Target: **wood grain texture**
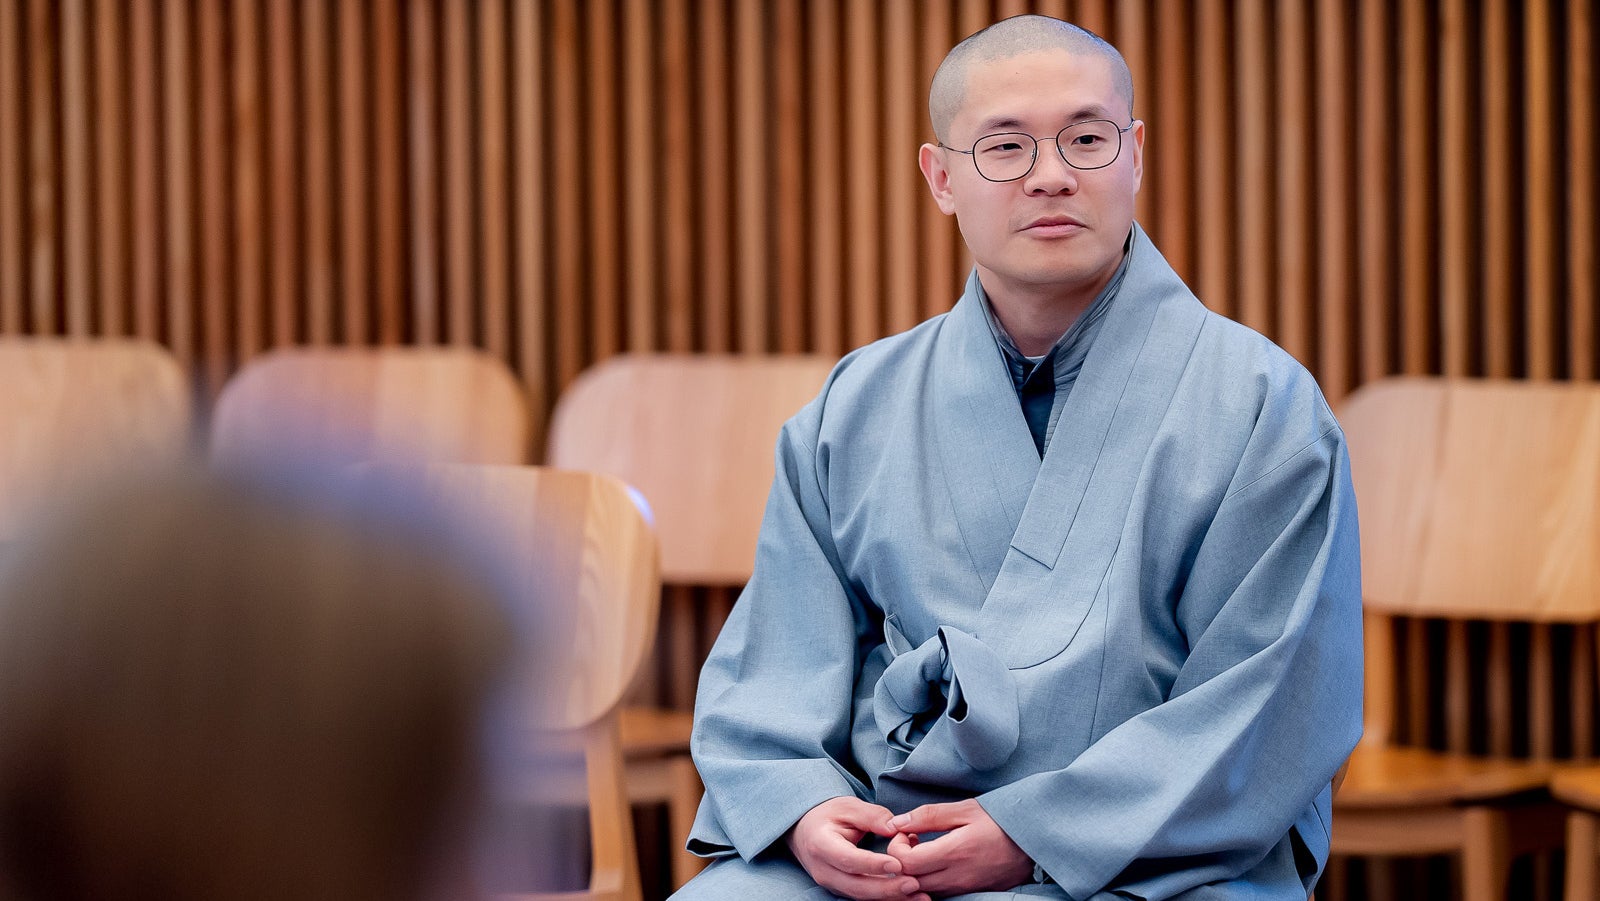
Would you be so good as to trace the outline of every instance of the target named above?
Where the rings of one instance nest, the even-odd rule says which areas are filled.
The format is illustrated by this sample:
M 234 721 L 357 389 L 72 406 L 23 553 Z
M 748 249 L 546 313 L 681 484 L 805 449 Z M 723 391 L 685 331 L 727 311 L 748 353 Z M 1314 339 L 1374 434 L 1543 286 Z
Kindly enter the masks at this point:
M 640 490 L 651 505 L 662 540 L 662 568 L 665 581 L 705 585 L 744 584 L 754 560 L 756 534 L 772 477 L 772 451 L 781 424 L 817 394 L 834 360 L 818 356 L 727 356 L 622 355 L 588 372 L 564 393 L 554 415 L 548 459 L 552 464 L 615 474 Z
M 624 765 L 619 705 L 653 642 L 659 606 L 658 554 L 651 525 L 624 484 L 606 476 L 529 467 L 440 465 L 427 468 L 420 479 L 422 491 L 459 509 L 513 552 L 502 555 L 514 565 L 509 577 L 532 612 L 536 612 L 551 640 L 543 648 L 550 659 L 535 662 L 528 676 L 540 683 L 544 707 L 539 712 L 547 732 L 575 739 L 583 749 L 592 861 L 587 892 L 558 896 L 596 901 L 639 901 L 641 890 Z M 548 765 L 522 771 L 507 788 L 520 797 L 535 797 L 550 778 Z M 519 899 L 559 897 L 518 894 Z M 533 755 L 543 763 L 548 753 Z
M 225 387 L 218 400 L 210 434 L 212 459 L 223 462 L 258 459 L 415 462 L 420 461 L 515 464 L 528 460 L 529 418 L 525 399 L 511 370 L 481 351 L 459 348 L 303 348 L 275 350 L 242 369 Z
M 192 414 L 188 381 L 177 359 L 154 343 L 127 339 L 67 339 L 6 336 L 0 342 L 0 416 L 9 426 L 0 438 L 0 541 L 19 539 L 30 506 L 58 501 L 62 493 L 77 491 L 95 479 L 127 468 L 174 464 L 183 457 L 189 445 Z
M 1600 617 L 1600 424 L 1600 386 L 1508 383 L 1469 380 L 1395 379 L 1365 388 L 1347 401 L 1343 414 L 1358 497 L 1363 498 L 1363 589 L 1369 608 L 1408 615 L 1583 623 Z

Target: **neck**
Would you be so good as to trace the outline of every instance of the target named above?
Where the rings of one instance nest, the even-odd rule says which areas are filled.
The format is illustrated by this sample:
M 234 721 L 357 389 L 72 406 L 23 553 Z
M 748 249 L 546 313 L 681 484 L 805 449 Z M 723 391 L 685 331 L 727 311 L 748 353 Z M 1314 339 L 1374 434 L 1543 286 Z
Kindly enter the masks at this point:
M 1087 287 L 1064 292 L 1058 287 L 1008 285 L 980 266 L 979 277 L 996 317 L 1020 352 L 1031 357 L 1047 353 L 1092 303 L 1114 274 L 1115 267 Z

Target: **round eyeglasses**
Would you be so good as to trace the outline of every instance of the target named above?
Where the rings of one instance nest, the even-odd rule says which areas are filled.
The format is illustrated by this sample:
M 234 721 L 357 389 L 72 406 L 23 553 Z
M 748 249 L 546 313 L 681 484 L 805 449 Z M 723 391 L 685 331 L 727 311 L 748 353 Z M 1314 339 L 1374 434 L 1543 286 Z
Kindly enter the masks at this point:
M 1008 132 L 988 135 L 979 139 L 970 150 L 960 150 L 940 143 L 939 146 L 971 157 L 979 174 L 988 181 L 1005 182 L 1018 180 L 1029 174 L 1036 163 L 1040 139 L 1025 133 Z M 1063 161 L 1075 169 L 1092 170 L 1107 167 L 1119 157 L 1123 134 L 1134 126 L 1120 127 L 1110 120 L 1094 119 L 1074 123 L 1065 127 L 1053 137 L 1054 143 Z

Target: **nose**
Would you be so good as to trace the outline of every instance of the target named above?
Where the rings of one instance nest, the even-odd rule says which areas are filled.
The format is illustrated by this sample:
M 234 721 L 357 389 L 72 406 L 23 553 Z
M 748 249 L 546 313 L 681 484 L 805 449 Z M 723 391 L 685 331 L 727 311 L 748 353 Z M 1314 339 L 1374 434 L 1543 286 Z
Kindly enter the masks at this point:
M 1035 164 L 1024 180 L 1027 193 L 1044 195 L 1059 194 L 1073 195 L 1078 189 L 1079 171 L 1067 164 L 1055 140 L 1038 141 Z

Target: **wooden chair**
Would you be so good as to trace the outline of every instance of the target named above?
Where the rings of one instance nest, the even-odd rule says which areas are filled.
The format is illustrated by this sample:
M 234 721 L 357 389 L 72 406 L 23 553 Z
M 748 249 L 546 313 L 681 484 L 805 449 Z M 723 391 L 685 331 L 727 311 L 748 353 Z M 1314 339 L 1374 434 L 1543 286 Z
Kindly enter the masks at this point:
M 1561 847 L 1561 815 L 1545 793 L 1555 760 L 1591 757 L 1595 748 L 1595 628 L 1600 612 L 1600 386 L 1394 378 L 1366 387 L 1351 397 L 1340 417 L 1349 439 L 1361 521 L 1366 627 L 1366 730 L 1334 802 L 1333 853 L 1385 855 L 1459 854 L 1467 901 L 1504 898 L 1511 861 L 1518 853 Z
M 191 439 L 192 404 L 189 381 L 175 358 L 156 344 L 126 339 L 7 338 L 0 339 L 0 542 L 17 536 L 19 514 L 34 503 L 116 468 L 172 462 L 186 454 Z
M 674 886 L 681 886 L 705 865 L 684 850 L 702 789 L 687 753 L 693 696 L 700 661 L 732 602 L 733 594 L 751 575 L 759 528 L 772 479 L 775 442 L 783 422 L 816 396 L 835 360 L 813 356 L 624 355 L 590 369 L 563 393 L 554 412 L 548 460 L 553 464 L 614 474 L 640 490 L 651 505 L 661 542 L 663 581 L 669 584 L 664 617 L 668 709 L 626 706 L 621 726 L 630 757 L 629 780 L 634 799 L 668 804 Z M 697 624 L 698 603 L 689 586 L 711 590 L 711 615 Z
M 1555 797 L 1572 809 L 1568 812 L 1566 848 L 1567 855 L 1564 899 L 1568 901 L 1600 901 L 1600 851 L 1600 766 L 1563 768 L 1553 776 L 1551 788 Z
M 347 464 L 378 459 L 468 463 L 515 464 L 529 461 L 530 413 L 517 379 L 503 363 L 475 349 L 445 347 L 388 347 L 380 348 L 299 348 L 271 351 L 247 364 L 226 384 L 217 402 L 210 434 L 213 459 L 236 460 L 263 454 Z
M 503 895 L 506 901 L 549 901 L 584 898 L 600 901 L 638 901 L 641 897 L 637 852 L 625 784 L 618 705 L 654 641 L 660 597 L 657 543 L 653 531 L 626 485 L 608 476 L 524 466 L 433 465 L 421 476 L 422 490 L 449 504 L 462 506 L 511 549 L 515 581 L 535 607 L 533 620 L 539 628 L 534 648 L 554 658 L 528 661 L 540 710 L 539 728 L 578 736 L 586 771 L 592 855 L 591 883 L 585 892 Z M 559 760 L 533 752 L 513 779 L 506 802 L 535 804 L 549 802 L 548 780 L 563 781 Z M 561 742 L 537 742 L 531 732 L 529 749 L 561 747 Z

